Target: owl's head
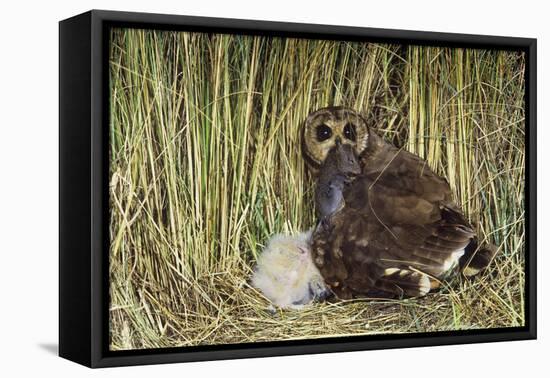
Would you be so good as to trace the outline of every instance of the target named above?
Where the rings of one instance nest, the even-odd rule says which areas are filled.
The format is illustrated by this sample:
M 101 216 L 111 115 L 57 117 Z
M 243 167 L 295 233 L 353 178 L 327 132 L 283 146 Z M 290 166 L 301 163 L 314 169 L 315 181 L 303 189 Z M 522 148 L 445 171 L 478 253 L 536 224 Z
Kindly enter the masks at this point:
M 296 269 L 300 270 L 311 262 L 311 254 L 309 242 L 311 232 L 307 232 L 291 236 L 292 235 L 277 234 L 272 237 L 262 254 L 258 262 L 261 265 L 269 266 L 273 272 L 280 271 L 286 273 L 290 269 Z
M 352 146 L 358 156 L 366 148 L 369 135 L 366 120 L 359 114 L 350 108 L 340 107 L 328 107 L 320 109 L 312 113 L 307 117 L 303 131 L 303 153 L 306 161 L 311 171 L 316 174 L 328 155 L 329 151 L 339 143 Z

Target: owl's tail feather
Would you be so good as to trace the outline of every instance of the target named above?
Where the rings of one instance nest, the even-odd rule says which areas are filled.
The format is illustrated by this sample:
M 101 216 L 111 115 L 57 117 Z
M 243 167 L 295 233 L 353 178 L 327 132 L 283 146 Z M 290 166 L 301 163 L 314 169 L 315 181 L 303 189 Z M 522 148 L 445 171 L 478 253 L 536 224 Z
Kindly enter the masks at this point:
M 486 244 L 480 245 L 476 237 L 474 238 L 466 248 L 464 254 L 459 261 L 460 270 L 461 270 L 465 277 L 472 277 L 478 274 L 485 269 L 486 269 L 493 259 L 497 251 L 497 247 L 492 244 Z

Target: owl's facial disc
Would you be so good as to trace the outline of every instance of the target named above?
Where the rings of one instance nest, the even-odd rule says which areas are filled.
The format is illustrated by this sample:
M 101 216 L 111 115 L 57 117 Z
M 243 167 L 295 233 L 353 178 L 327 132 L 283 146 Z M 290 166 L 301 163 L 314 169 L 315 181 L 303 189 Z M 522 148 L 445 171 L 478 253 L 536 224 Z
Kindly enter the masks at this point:
M 307 119 L 305 124 L 303 145 L 305 156 L 312 170 L 316 171 L 325 160 L 329 151 L 339 143 L 352 146 L 358 156 L 367 147 L 368 129 L 364 120 L 361 116 L 351 109 L 342 107 L 328 107 L 316 111 L 310 114 Z

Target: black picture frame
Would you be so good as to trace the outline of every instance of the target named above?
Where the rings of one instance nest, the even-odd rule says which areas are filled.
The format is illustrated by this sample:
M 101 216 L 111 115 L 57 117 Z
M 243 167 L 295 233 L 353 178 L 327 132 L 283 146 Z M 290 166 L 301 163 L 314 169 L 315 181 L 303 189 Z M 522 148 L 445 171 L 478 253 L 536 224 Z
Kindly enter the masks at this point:
M 59 356 L 90 367 L 100 367 L 287 355 L 488 342 L 536 339 L 536 63 L 536 39 L 335 26 L 137 13 L 93 10 L 62 21 L 59 25 L 59 214 Z M 198 31 L 325 39 L 368 40 L 388 43 L 519 50 L 526 52 L 526 193 L 526 268 L 525 327 L 396 335 L 377 335 L 315 340 L 287 341 L 246 344 L 120 351 L 109 351 L 108 344 L 108 181 L 108 82 L 108 30 L 112 26 L 135 27 L 152 29 Z

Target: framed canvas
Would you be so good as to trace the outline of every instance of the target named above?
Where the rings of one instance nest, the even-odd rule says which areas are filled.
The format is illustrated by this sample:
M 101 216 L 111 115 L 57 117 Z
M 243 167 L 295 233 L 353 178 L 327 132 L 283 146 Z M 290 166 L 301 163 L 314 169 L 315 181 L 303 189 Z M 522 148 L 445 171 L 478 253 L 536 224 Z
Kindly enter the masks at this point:
M 104 11 L 94 10 L 60 22 L 60 150 L 59 355 L 82 364 L 97 367 L 531 339 L 536 338 L 536 127 L 536 40 L 532 39 Z

